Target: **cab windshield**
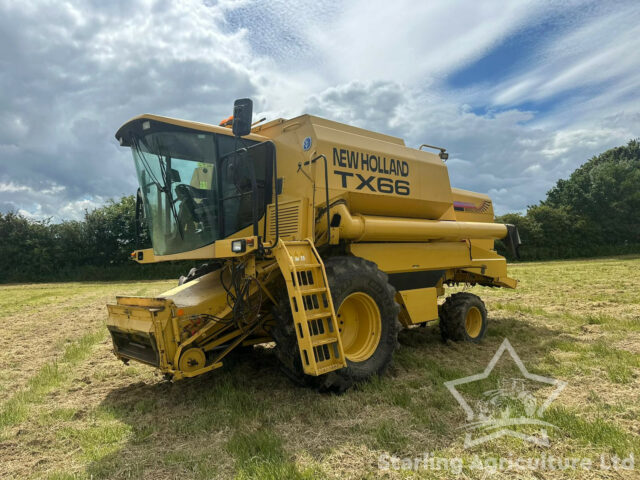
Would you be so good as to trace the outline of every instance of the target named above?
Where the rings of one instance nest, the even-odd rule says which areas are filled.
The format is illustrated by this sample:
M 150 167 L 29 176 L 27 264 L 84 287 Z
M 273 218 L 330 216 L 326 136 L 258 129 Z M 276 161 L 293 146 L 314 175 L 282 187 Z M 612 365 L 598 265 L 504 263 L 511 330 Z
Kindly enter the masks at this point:
M 268 162 L 266 149 L 261 149 L 262 144 L 244 139 L 238 140 L 233 137 L 166 125 L 132 139 L 131 145 L 138 178 L 144 202 L 146 223 L 149 229 L 155 255 L 170 255 L 200 248 L 232 234 L 253 223 L 254 215 L 263 216 L 265 207 L 265 188 L 268 177 Z

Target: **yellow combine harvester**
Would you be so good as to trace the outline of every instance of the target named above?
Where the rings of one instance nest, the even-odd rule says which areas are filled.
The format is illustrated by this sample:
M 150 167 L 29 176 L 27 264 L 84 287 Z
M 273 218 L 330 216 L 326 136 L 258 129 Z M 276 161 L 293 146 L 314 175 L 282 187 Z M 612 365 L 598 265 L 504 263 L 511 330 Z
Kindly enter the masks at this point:
M 115 355 L 123 361 L 135 360 L 157 367 L 170 379 L 193 377 L 221 367 L 226 355 L 238 347 L 271 342 L 286 373 L 294 380 L 327 391 L 341 391 L 385 370 L 391 363 L 399 329 L 438 320 L 444 339 L 477 342 L 486 334 L 487 312 L 481 299 L 469 293 L 456 293 L 438 305 L 447 285 L 470 284 L 514 288 L 517 282 L 507 275 L 506 260 L 494 251 L 494 240 L 503 239 L 515 252 L 520 242 L 515 227 L 494 223 L 492 203 L 488 196 L 450 187 L 444 148 L 437 154 L 405 146 L 404 140 L 308 115 L 252 126 L 252 101 L 245 99 L 235 102 L 233 119 L 216 126 L 144 114 L 125 123 L 115 135 L 122 146 L 131 147 L 140 186 L 138 201 L 150 233 L 153 248 L 132 252 L 132 258 L 139 263 L 200 259 L 207 262 L 180 279 L 178 286 L 155 298 L 121 297 L 107 308 Z

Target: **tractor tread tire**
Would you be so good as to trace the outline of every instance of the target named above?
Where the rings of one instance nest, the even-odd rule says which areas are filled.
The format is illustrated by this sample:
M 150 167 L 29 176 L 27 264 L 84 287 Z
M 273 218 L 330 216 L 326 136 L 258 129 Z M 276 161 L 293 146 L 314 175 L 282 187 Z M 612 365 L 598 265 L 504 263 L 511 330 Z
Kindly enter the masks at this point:
M 483 301 L 476 295 L 466 292 L 459 292 L 450 296 L 444 303 L 441 308 L 439 326 L 443 341 L 451 340 L 454 341 L 466 341 L 475 343 L 479 343 L 486 334 L 487 326 L 487 310 Z M 465 321 L 467 312 L 471 307 L 475 307 L 479 309 L 482 315 L 482 326 L 480 332 L 477 337 L 470 337 L 467 332 L 465 326 Z
M 329 282 L 332 299 L 337 312 L 341 302 L 348 295 L 361 288 L 368 289 L 379 308 L 383 325 L 380 342 L 374 354 L 366 360 L 358 363 L 347 361 L 347 367 L 316 377 L 304 374 L 300 357 L 286 286 L 282 285 L 277 307 L 273 310 L 277 325 L 271 332 L 276 344 L 275 352 L 286 375 L 297 384 L 314 388 L 322 392 L 342 393 L 356 384 L 376 375 L 382 375 L 391 364 L 394 351 L 398 346 L 397 336 L 401 325 L 397 318 L 401 307 L 395 302 L 395 289 L 389 284 L 387 275 L 378 269 L 376 264 L 358 257 L 346 256 L 338 256 L 327 259 L 325 268 Z

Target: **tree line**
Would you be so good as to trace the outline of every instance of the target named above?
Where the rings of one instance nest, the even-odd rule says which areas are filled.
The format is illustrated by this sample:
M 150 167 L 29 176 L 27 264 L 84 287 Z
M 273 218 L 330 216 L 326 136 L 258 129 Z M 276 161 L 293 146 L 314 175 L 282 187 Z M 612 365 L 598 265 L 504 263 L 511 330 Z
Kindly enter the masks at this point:
M 586 257 L 640 252 L 640 143 L 633 139 L 626 146 L 616 147 L 592 158 L 574 171 L 568 179 L 561 179 L 547 194 L 547 198 L 536 205 L 529 206 L 525 214 L 510 213 L 497 218 L 498 222 L 515 224 L 518 228 L 523 245 L 520 250 L 522 260 L 535 260 Z M 498 250 L 504 253 L 504 247 L 499 241 Z
M 141 279 L 178 277 L 194 265 L 190 262 L 172 262 L 156 264 L 140 265 L 130 260 L 130 253 L 137 248 L 146 248 L 150 246 L 149 236 L 144 228 L 136 236 L 135 205 L 135 196 L 125 196 L 117 202 L 111 200 L 104 206 L 85 213 L 83 220 L 54 223 L 49 220 L 31 220 L 16 212 L 0 213 L 0 283 L 36 281 Z
M 623 146 L 614 148 L 592 158 L 580 167 L 567 180 L 561 180 L 549 191 L 545 200 L 528 208 L 525 214 L 510 213 L 497 218 L 498 222 L 516 224 L 523 243 L 520 252 L 522 260 L 534 260 L 585 257 L 626 253 L 640 253 L 640 144 L 636 139 Z M 0 282 L 138 279 L 179 277 L 195 265 L 191 262 L 172 262 L 140 266 L 128 258 L 132 250 L 150 246 L 149 236 L 144 228 L 139 229 L 140 235 L 136 233 L 135 208 L 135 196 L 128 196 L 86 213 L 83 220 L 54 223 L 49 220 L 31 220 L 16 212 L 0 213 Z M 497 249 L 503 254 L 507 254 L 501 242 L 497 242 Z

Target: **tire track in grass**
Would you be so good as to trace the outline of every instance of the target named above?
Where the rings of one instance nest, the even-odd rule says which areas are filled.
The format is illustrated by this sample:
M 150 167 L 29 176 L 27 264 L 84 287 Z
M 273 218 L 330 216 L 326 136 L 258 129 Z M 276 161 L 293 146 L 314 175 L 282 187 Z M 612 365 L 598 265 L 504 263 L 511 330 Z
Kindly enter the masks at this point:
M 26 387 L 34 372 L 38 372 L 46 365 L 59 359 L 65 348 L 73 341 L 81 337 L 88 331 L 93 331 L 102 326 L 107 315 L 95 310 L 99 307 L 99 295 L 83 293 L 69 298 L 68 302 L 52 306 L 48 311 L 30 312 L 22 316 L 11 317 L 4 319 L 7 321 L 13 318 L 13 322 L 2 327 L 3 337 L 0 341 L 0 346 L 2 370 L 0 372 L 0 404 L 8 399 L 11 394 Z M 82 308 L 86 313 L 81 317 L 76 314 L 70 315 L 64 310 L 74 303 Z
M 166 280 L 133 284 L 111 283 L 82 285 L 73 283 L 46 285 L 40 289 L 48 289 L 56 294 L 47 296 L 47 302 L 40 304 L 27 303 L 22 305 L 22 311 L 2 318 L 0 313 L 0 328 L 4 334 L 0 337 L 0 404 L 8 399 L 11 394 L 26 387 L 30 377 L 44 365 L 58 359 L 68 342 L 78 338 L 88 331 L 103 328 L 107 313 L 105 304 L 113 300 L 113 296 L 122 291 L 132 294 L 155 294 L 166 289 L 170 285 Z M 16 298 L 18 304 L 22 303 L 26 294 L 20 295 L 17 287 L 8 288 L 0 286 L 0 310 L 9 305 L 9 297 Z M 26 285 L 26 290 L 30 292 L 30 285 Z
M 0 406 L 0 439 L 6 435 L 6 430 L 27 420 L 32 406 L 42 402 L 46 395 L 65 382 L 73 371 L 73 367 L 88 357 L 93 347 L 105 339 L 107 334 L 106 329 L 101 329 L 86 334 L 66 346 L 60 360 L 47 363 L 40 368 L 35 375 L 29 379 L 26 390 L 17 393 Z

